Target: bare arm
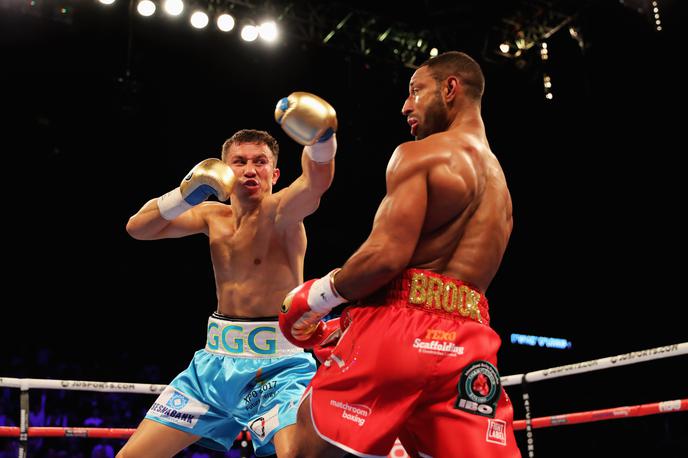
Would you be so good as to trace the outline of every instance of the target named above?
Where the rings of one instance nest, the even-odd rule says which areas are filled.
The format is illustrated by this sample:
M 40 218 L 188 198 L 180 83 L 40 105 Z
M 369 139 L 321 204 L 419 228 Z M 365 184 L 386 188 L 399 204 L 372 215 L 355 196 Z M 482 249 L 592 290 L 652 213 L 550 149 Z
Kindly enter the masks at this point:
M 130 218 L 127 224 L 127 231 L 132 237 L 142 240 L 149 240 L 165 238 L 176 238 L 203 232 L 208 235 L 208 228 L 206 215 L 211 209 L 230 208 L 220 203 L 208 202 L 203 202 L 210 194 L 214 194 L 221 201 L 227 200 L 236 182 L 236 178 L 233 171 L 227 164 L 216 158 L 209 158 L 198 163 L 186 176 L 179 187 L 155 199 L 150 200 L 134 215 Z
M 359 299 L 372 293 L 390 281 L 408 265 L 412 257 L 424 223 L 427 205 L 427 170 L 419 161 L 417 146 L 408 143 L 398 147 L 391 159 L 386 173 L 387 193 L 377 211 L 371 233 L 361 247 L 350 257 L 336 277 L 335 286 L 339 293 L 349 300 Z
M 208 229 L 207 224 L 203 215 L 205 207 L 209 205 L 222 205 L 217 203 L 202 203 L 178 216 L 169 222 L 160 215 L 156 198 L 149 201 L 134 215 L 130 217 L 126 227 L 127 232 L 135 239 L 144 240 L 152 240 L 166 238 L 176 238 L 199 233 L 208 233 Z
M 278 221 L 281 223 L 296 223 L 301 221 L 307 216 L 313 213 L 319 206 L 320 198 L 330 186 L 332 182 L 334 173 L 334 159 L 325 163 L 319 163 L 315 162 L 304 152 L 302 155 L 302 174 L 288 187 L 281 191 L 281 197 L 278 212 Z

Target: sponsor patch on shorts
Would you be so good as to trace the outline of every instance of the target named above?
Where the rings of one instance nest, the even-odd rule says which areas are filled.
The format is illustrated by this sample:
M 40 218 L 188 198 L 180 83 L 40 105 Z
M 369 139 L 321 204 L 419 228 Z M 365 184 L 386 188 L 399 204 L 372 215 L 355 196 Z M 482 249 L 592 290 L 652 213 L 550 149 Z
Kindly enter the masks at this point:
M 248 425 L 253 435 L 263 440 L 267 436 L 280 425 L 279 418 L 279 409 L 280 405 L 278 404 L 266 413 L 248 422 Z
M 147 416 L 157 417 L 166 421 L 191 428 L 195 425 L 199 418 L 208 411 L 209 406 L 194 399 L 170 386 L 168 386 L 159 396 L 149 410 Z
M 360 404 L 350 404 L 342 401 L 330 400 L 330 406 L 341 410 L 341 418 L 354 423 L 361 427 L 364 425 L 367 419 L 372 414 L 372 409 L 366 405 Z
M 447 356 L 454 357 L 464 354 L 464 347 L 455 344 L 457 333 L 454 331 L 447 331 L 439 329 L 427 329 L 423 338 L 416 338 L 413 343 L 412 347 L 420 353 L 441 356 Z
M 486 442 L 494 443 L 499 445 L 506 446 L 506 423 L 504 420 L 494 419 L 488 419 L 488 423 L 486 437 Z
M 497 403 L 501 393 L 501 384 L 499 375 L 497 370 L 491 363 L 481 360 L 477 360 L 466 366 L 462 372 L 458 385 L 458 396 L 455 404 L 455 408 L 471 413 L 491 418 L 495 417 Z

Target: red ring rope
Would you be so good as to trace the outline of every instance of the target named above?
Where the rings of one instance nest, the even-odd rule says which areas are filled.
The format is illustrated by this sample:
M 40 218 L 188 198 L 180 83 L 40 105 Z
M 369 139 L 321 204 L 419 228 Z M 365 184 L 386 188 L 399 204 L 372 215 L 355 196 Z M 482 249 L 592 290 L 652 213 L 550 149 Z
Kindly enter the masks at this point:
M 688 410 L 688 399 L 680 399 L 632 406 L 628 406 L 543 417 L 532 419 L 532 428 L 539 428 L 617 419 L 675 412 Z M 132 435 L 135 429 L 131 428 L 88 428 L 66 427 L 28 427 L 28 437 L 73 437 L 96 438 L 126 439 Z M 20 431 L 19 427 L 0 426 L 0 437 L 19 437 Z M 525 430 L 525 420 L 515 420 L 514 430 Z M 236 440 L 250 440 L 250 435 L 247 431 L 238 436 Z
M 682 411 L 688 410 L 688 399 L 681 399 L 654 403 L 597 410 L 535 418 L 531 420 L 533 428 L 539 428 L 581 423 L 586 423 L 605 420 L 610 420 Z M 514 430 L 524 430 L 526 427 L 526 420 L 516 420 L 514 423 Z

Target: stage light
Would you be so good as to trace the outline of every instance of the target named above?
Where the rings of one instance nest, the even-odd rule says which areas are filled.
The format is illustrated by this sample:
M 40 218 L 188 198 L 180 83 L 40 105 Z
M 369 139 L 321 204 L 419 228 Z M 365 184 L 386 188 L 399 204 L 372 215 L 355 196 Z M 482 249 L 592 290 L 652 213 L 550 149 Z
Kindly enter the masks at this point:
M 208 15 L 204 12 L 199 10 L 194 12 L 193 13 L 190 18 L 190 22 L 193 27 L 199 29 L 203 29 L 208 25 L 209 21 Z
M 183 12 L 184 8 L 184 4 L 182 0 L 165 0 L 163 4 L 163 8 L 167 14 L 174 16 L 178 16 Z
M 653 10 L 655 22 L 655 27 L 656 31 L 662 31 L 661 19 L 660 18 L 660 13 L 657 1 L 653 0 L 652 3 Z
M 245 41 L 250 42 L 254 41 L 258 38 L 259 34 L 258 27 L 251 23 L 247 23 L 242 27 L 241 34 L 241 38 Z
M 106 5 L 110 5 L 114 3 L 116 1 L 114 0 L 99 0 L 100 3 Z
M 267 21 L 263 23 L 258 27 L 260 38 L 267 42 L 273 42 L 277 39 L 278 33 L 277 27 L 275 21 Z
M 546 42 L 542 42 L 540 45 L 540 56 L 542 61 L 544 61 L 548 60 L 549 56 L 548 47 Z
M 553 98 L 552 85 L 551 78 L 546 72 L 543 76 L 543 86 L 545 98 L 548 100 L 552 100 Z
M 150 0 L 141 0 L 137 5 L 137 10 L 139 14 L 146 17 L 150 16 L 154 14 L 156 10 L 155 4 Z
M 219 30 L 225 32 L 229 32 L 234 28 L 235 24 L 235 20 L 233 16 L 227 13 L 223 13 L 217 17 L 216 23 Z
M 383 42 L 388 36 L 392 29 L 391 28 L 387 28 L 384 32 L 379 35 L 377 39 L 378 39 L 379 42 Z

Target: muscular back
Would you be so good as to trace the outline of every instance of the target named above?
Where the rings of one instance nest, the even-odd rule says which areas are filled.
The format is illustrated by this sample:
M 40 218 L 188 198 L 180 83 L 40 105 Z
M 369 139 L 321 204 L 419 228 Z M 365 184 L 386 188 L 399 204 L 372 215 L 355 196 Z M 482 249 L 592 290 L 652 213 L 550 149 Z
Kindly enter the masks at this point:
M 432 135 L 415 143 L 421 154 L 417 166 L 426 169 L 427 189 L 427 205 L 420 237 L 410 263 L 410 267 L 424 268 L 467 281 L 485 291 L 494 277 L 503 256 L 512 228 L 512 208 L 510 196 L 501 166 L 491 151 L 481 125 L 467 133 L 465 129 L 448 131 Z
M 470 283 L 484 292 L 495 275 L 505 250 L 512 228 L 511 200 L 502 170 L 496 158 L 491 152 L 485 136 L 482 121 L 477 117 L 462 120 L 459 126 L 418 140 L 401 144 L 392 155 L 386 171 L 387 192 L 378 208 L 370 235 L 360 248 L 351 256 L 337 276 L 336 287 L 343 296 L 350 300 L 363 298 L 373 293 L 407 268 L 422 268 L 457 278 Z

